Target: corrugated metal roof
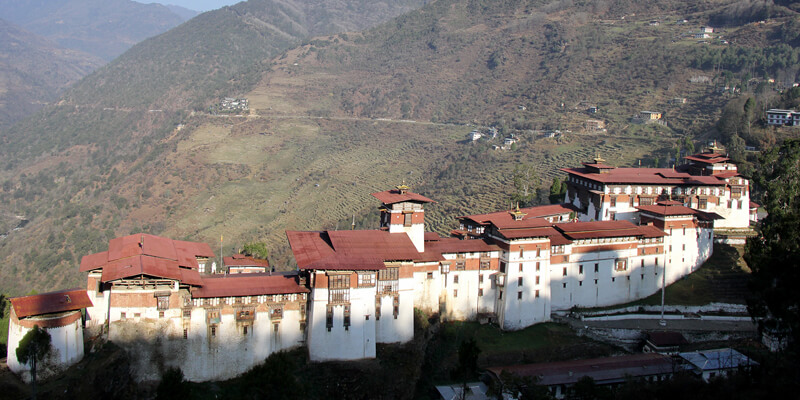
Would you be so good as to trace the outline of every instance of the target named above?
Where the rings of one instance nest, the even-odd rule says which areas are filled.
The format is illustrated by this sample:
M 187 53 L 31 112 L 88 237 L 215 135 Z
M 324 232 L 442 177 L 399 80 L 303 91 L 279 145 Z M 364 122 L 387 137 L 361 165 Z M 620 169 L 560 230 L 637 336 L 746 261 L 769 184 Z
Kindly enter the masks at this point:
M 225 266 L 245 266 L 262 267 L 269 268 L 269 260 L 257 259 L 241 254 L 236 254 L 230 257 L 224 257 L 223 260 Z
M 71 289 L 62 291 L 45 293 L 34 295 L 9 298 L 11 305 L 14 309 L 15 315 L 19 318 L 77 310 L 93 306 L 93 305 L 87 294 L 86 290 L 82 289 Z
M 501 229 L 509 227 L 526 227 L 543 226 L 548 223 L 542 220 L 543 217 L 561 215 L 579 211 L 578 208 L 568 203 L 560 204 L 539 206 L 520 208 L 520 212 L 525 214 L 520 221 L 515 220 L 513 214 L 515 210 L 493 212 L 491 213 L 470 215 L 458 217 L 458 219 L 469 219 L 483 225 L 491 223 Z
M 647 184 L 671 186 L 690 185 L 696 184 L 703 185 L 718 186 L 725 185 L 724 181 L 715 176 L 700 176 L 692 175 L 687 172 L 679 172 L 671 169 L 659 168 L 616 168 L 605 173 L 600 173 L 594 172 L 586 168 L 562 168 L 559 170 L 584 178 L 607 184 L 613 183 L 630 184 Z
M 564 223 L 555 225 L 556 228 L 569 238 L 574 240 L 598 238 L 625 237 L 635 236 L 654 237 L 665 236 L 666 234 L 657 228 L 650 226 L 638 226 L 628 221 L 622 220 L 617 221 L 606 221 L 578 222 Z
M 485 239 L 471 239 L 463 240 L 456 238 L 444 238 L 438 241 L 426 243 L 426 254 L 429 250 L 440 254 L 445 253 L 457 253 L 482 252 L 499 251 L 500 247 Z
M 759 364 L 736 350 L 729 348 L 706 350 L 691 352 L 679 353 L 680 357 L 686 360 L 697 368 L 704 371 L 711 371 L 725 369 L 733 369 L 742 366 L 753 366 Z
M 408 201 L 412 202 L 429 203 L 436 203 L 432 200 L 419 194 L 408 191 L 402 195 L 398 189 L 387 190 L 387 191 L 372 193 L 371 195 L 375 197 L 384 204 L 391 204 Z
M 273 275 L 267 274 L 256 273 L 252 274 L 237 274 L 210 276 L 202 278 L 202 286 L 192 290 L 192 298 L 228 297 L 251 296 L 279 294 L 306 293 L 310 291 L 306 288 L 299 285 L 297 279 L 297 275 Z
M 170 279 L 175 279 L 187 284 L 194 285 L 200 284 L 198 269 L 197 257 L 215 257 L 208 243 L 201 243 L 175 240 L 148 234 L 135 234 L 109 240 L 109 251 L 87 255 L 82 258 L 80 268 L 82 272 L 102 268 L 101 280 L 105 282 L 142 275 Z
M 605 384 L 625 381 L 626 379 L 647 376 L 674 373 L 672 358 L 665 355 L 654 353 L 646 353 L 602 358 L 534 364 L 487 368 L 494 374 L 499 377 L 503 371 L 522 377 L 532 377 L 540 379 L 537 384 L 549 386 L 554 385 L 572 385 L 585 376 L 590 376 L 597 384 Z
M 418 259 L 421 255 L 405 233 L 392 233 L 382 230 L 352 230 L 348 231 L 328 231 L 320 232 L 286 231 L 287 235 L 299 269 L 368 269 L 372 270 L 384 268 L 383 261 L 410 261 Z

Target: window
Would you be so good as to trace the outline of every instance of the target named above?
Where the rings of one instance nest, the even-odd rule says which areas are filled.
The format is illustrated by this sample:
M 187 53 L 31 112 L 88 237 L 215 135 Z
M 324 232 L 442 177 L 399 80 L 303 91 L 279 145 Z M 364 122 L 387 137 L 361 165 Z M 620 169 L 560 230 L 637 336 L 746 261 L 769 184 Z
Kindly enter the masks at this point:
M 539 298 L 539 290 L 535 290 L 535 298 Z
M 243 334 L 245 337 L 248 333 L 248 326 L 246 325 L 244 326 L 243 327 Z
M 345 304 L 344 309 L 343 323 L 345 330 L 349 330 L 349 328 L 351 321 L 350 316 L 351 318 L 350 311 L 350 305 L 346 305 Z
M 520 291 L 517 296 L 518 300 L 521 300 L 522 298 L 522 292 Z
M 615 282 L 615 277 L 612 277 L 612 282 Z
M 614 211 L 610 211 L 609 214 L 609 219 L 612 220 L 616 220 L 616 212 Z
M 583 265 L 579 265 L 579 274 L 583 274 Z
M 211 326 L 210 329 L 210 335 L 211 337 L 215 337 L 216 335 L 216 326 Z
M 599 265 L 600 264 L 596 263 L 594 265 L 594 272 L 597 273 L 598 273 L 599 269 Z
M 505 273 L 506 271 L 506 263 L 504 261 L 500 261 L 499 265 L 499 269 L 501 273 Z
M 484 270 L 490 268 L 490 261 L 489 259 L 485 259 L 480 261 L 480 264 L 479 268 Z
M 274 323 L 273 326 L 273 331 L 276 335 L 279 331 L 279 323 Z
M 412 213 L 404 213 L 404 227 L 411 227 L 412 225 Z
M 165 312 L 163 311 L 159 311 L 159 318 L 164 318 L 165 316 Z
M 483 288 L 479 288 L 478 292 L 478 296 L 481 297 L 483 296 Z
M 393 300 L 393 315 L 394 319 L 397 319 L 399 314 L 399 297 L 395 296 Z
M 458 291 L 459 290 L 455 289 L 453 291 L 453 296 L 454 298 L 458 296 Z
M 632 194 L 629 199 L 629 207 L 634 207 L 634 197 Z
M 358 287 L 374 287 L 376 282 L 375 279 L 375 273 L 373 272 L 370 272 L 366 273 L 358 273 Z
M 399 279 L 399 267 L 387 267 L 386 269 L 378 271 L 378 280 L 382 281 L 395 280 Z
M 521 262 L 519 265 L 519 272 L 523 272 L 523 265 Z
M 333 326 L 333 306 L 328 305 L 326 311 L 326 326 L 328 331 L 330 332 Z
M 699 208 L 703 209 L 707 208 L 707 199 L 705 198 L 700 198 L 699 201 Z
M 541 257 L 541 248 L 537 248 L 536 255 L 536 257 Z
M 641 262 L 641 268 L 644 268 L 644 259 L 642 259 Z
M 521 246 L 519 250 L 519 257 L 520 259 L 524 258 L 524 248 Z
M 562 272 L 562 276 L 567 276 L 567 269 L 568 268 L 564 267 Z
M 597 285 L 598 283 L 598 279 L 594 279 L 594 284 Z
M 627 259 L 617 259 L 615 263 L 615 270 L 618 271 L 623 271 L 627 270 Z
M 191 318 L 191 310 L 189 309 L 184 309 L 182 313 L 183 314 L 183 318 Z
M 329 289 L 350 289 L 350 275 L 328 275 L 328 285 Z
M 381 314 L 381 299 L 378 295 L 378 297 L 376 297 L 375 308 L 375 314 L 376 320 L 380 320 Z
M 449 273 L 450 269 L 450 263 L 448 262 L 443 262 L 441 265 L 441 272 L 442 274 L 446 274 Z
M 562 288 L 566 288 L 567 284 L 568 283 L 562 283 Z
M 537 276 L 535 278 L 535 283 L 536 285 L 540 284 L 540 278 L 541 277 Z
M 126 320 L 126 314 L 125 312 L 121 312 L 120 315 L 120 319 L 122 320 Z
M 453 278 L 453 282 L 456 284 L 460 283 L 459 282 L 459 277 L 458 275 L 454 275 Z
M 462 255 L 462 258 L 456 259 L 456 264 L 455 262 L 456 268 L 456 270 L 465 270 L 466 261 L 465 258 L 464 259 Z
M 579 286 L 582 286 L 582 281 L 579 281 Z
M 518 277 L 518 287 L 519 287 L 523 285 L 523 277 Z
M 644 278 L 644 274 L 641 274 L 641 280 L 645 279 Z
M 616 196 L 610 196 L 610 205 L 611 207 L 615 207 L 616 206 L 616 202 L 617 200 Z
M 189 329 L 185 328 L 183 330 L 183 338 L 186 339 L 188 338 L 188 330 Z
M 162 311 L 169 309 L 169 296 L 158 296 L 157 299 L 157 310 Z
M 502 289 L 498 291 L 498 300 L 502 300 L 503 296 L 503 291 Z
M 539 272 L 540 270 L 540 262 L 536 262 L 536 272 Z
M 479 274 L 479 283 L 483 283 L 484 281 L 484 276 L 483 274 Z

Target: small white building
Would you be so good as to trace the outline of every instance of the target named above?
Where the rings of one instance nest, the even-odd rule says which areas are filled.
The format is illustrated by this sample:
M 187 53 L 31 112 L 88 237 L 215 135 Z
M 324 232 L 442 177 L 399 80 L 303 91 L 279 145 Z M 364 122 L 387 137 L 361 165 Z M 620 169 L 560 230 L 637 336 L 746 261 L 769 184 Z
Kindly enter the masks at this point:
M 8 335 L 7 364 L 10 370 L 20 376 L 25 382 L 31 382 L 30 364 L 22 364 L 17 360 L 16 351 L 22 338 L 35 326 L 47 331 L 51 338 L 51 349 L 47 359 L 41 361 L 37 366 L 37 379 L 45 379 L 65 369 L 81 360 L 84 355 L 82 320 L 81 309 L 93 306 L 85 290 L 77 289 L 53 292 L 36 295 L 10 298 L 11 310 Z
M 736 350 L 729 348 L 721 348 L 723 349 L 705 350 L 679 353 L 680 357 L 687 363 L 692 371 L 701 377 L 706 382 L 717 377 L 724 377 L 734 372 L 741 370 L 747 370 L 759 364 Z

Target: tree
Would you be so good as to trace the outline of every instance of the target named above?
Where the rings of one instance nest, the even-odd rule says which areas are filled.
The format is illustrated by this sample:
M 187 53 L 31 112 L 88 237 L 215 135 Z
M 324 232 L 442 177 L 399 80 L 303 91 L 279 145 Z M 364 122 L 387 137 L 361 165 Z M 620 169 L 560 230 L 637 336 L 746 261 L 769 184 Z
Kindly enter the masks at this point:
M 561 182 L 559 178 L 555 177 L 552 184 L 550 188 L 550 194 L 549 199 L 551 204 L 561 204 L 564 200 L 564 195 L 566 192 L 566 182 Z
M 539 384 L 539 377 L 521 377 L 510 373 L 505 370 L 501 372 L 500 379 L 502 383 L 501 394 L 507 394 L 514 398 L 521 400 L 551 400 L 553 397 L 546 387 Z
M 512 198 L 513 200 L 521 205 L 529 205 L 536 196 L 536 193 L 539 186 L 539 179 L 532 165 L 528 164 L 519 164 L 514 168 L 513 181 L 515 189 L 515 193 Z
M 49 353 L 51 349 L 51 338 L 49 334 L 45 329 L 41 329 L 38 325 L 34 325 L 33 329 L 26 333 L 20 341 L 16 352 L 17 360 L 22 364 L 27 364 L 30 362 L 31 367 L 32 387 L 32 397 L 36 399 L 36 386 L 37 366 Z
M 761 330 L 767 329 L 772 333 L 783 336 L 796 344 L 800 343 L 800 292 L 796 288 L 796 284 L 800 279 L 800 140 L 787 140 L 784 144 L 765 153 L 760 158 L 760 164 L 754 176 L 755 190 L 762 193 L 761 201 L 768 214 L 762 222 L 757 236 L 747 241 L 744 258 L 752 272 L 749 285 L 752 294 L 748 300 L 748 308 L 751 315 L 758 323 Z
M 610 400 L 614 398 L 613 394 L 608 387 L 598 386 L 592 378 L 588 376 L 583 376 L 575 384 L 568 389 L 566 399 L 583 400 L 603 400 L 607 399 Z
M 743 107 L 744 117 L 747 127 L 748 138 L 751 138 L 751 124 L 755 117 L 756 105 L 755 101 L 752 97 L 748 97 Z
M 252 242 L 244 245 L 242 249 L 242 253 L 246 255 L 260 259 L 268 259 L 269 252 L 267 244 L 263 242 Z
M 156 399 L 184 399 L 189 397 L 190 393 L 190 387 L 185 379 L 181 369 L 177 367 L 173 367 L 166 370 L 163 374 L 156 391 Z

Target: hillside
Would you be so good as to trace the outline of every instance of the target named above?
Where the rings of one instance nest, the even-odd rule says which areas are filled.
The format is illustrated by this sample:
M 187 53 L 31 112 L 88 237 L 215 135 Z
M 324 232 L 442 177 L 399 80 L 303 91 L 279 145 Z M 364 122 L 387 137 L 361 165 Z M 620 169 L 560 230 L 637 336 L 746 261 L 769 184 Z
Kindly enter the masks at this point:
M 5 21 L 0 18 L 0 129 L 5 128 L 20 119 L 35 112 L 49 102 L 56 99 L 61 91 L 101 65 L 104 61 L 90 55 L 73 50 L 62 49 L 48 40 L 33 34 Z
M 63 48 L 75 50 L 94 55 L 108 62 L 142 40 L 160 34 L 184 22 L 187 18 L 172 11 L 165 6 L 156 3 L 144 4 L 128 0 L 28 0 L 22 1 L 0 1 L 0 18 L 21 26 L 27 30 L 51 40 Z
M 0 272 L 15 279 L 0 282 L 0 291 L 20 291 L 19 287 L 54 288 L 83 284 L 76 267 L 81 255 L 104 249 L 109 238 L 138 231 L 206 242 L 216 249 L 222 235 L 225 256 L 247 241 L 266 241 L 273 252 L 271 258 L 278 268 L 292 268 L 283 230 L 349 227 L 355 218 L 357 227 L 376 227 L 375 200 L 368 194 L 407 181 L 415 190 L 438 201 L 425 213 L 431 229 L 446 234 L 454 216 L 506 207 L 513 192 L 514 169 L 522 163 L 531 164 L 547 186 L 558 173 L 558 167 L 573 166 L 598 154 L 614 165 L 669 165 L 677 142 L 690 135 L 703 140 L 713 138 L 721 108 L 738 95 L 717 89 L 778 75 L 795 80 L 798 49 L 787 43 L 798 18 L 793 10 L 775 5 L 764 24 L 751 24 L 752 13 L 703 44 L 691 35 L 715 16 L 733 15 L 737 1 L 578 2 L 439 0 L 366 31 L 306 37 L 322 27 L 368 24 L 347 6 L 363 2 L 338 2 L 324 15 L 322 2 L 251 1 L 201 15 L 163 35 L 145 41 L 69 90 L 59 103 L 22 122 L 3 136 L 0 202 L 14 205 L 31 223 L 0 241 Z M 250 115 L 208 115 L 205 110 L 224 96 L 242 96 L 250 99 Z M 502 137 L 469 145 L 463 141 L 475 126 L 497 125 Z M 633 124 L 629 117 L 644 110 L 663 111 L 667 126 Z M 491 150 L 509 133 L 519 138 L 513 149 Z M 587 118 L 603 119 L 608 131 L 586 131 Z M 560 138 L 542 138 L 543 131 L 562 130 Z M 334 15 L 344 15 L 345 22 L 329 23 Z M 589 106 L 599 106 L 598 114 L 588 114 Z

